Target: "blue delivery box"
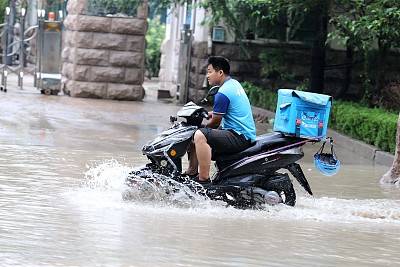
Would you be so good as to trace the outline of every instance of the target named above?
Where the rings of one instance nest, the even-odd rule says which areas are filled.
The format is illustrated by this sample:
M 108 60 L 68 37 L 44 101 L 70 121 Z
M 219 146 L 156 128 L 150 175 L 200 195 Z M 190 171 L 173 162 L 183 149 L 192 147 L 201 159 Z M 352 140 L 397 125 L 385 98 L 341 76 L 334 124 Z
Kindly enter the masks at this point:
M 278 97 L 274 125 L 274 130 L 285 134 L 292 135 L 297 137 L 322 139 L 326 137 L 331 106 L 332 106 L 332 97 L 327 95 L 313 93 L 287 89 L 278 89 Z

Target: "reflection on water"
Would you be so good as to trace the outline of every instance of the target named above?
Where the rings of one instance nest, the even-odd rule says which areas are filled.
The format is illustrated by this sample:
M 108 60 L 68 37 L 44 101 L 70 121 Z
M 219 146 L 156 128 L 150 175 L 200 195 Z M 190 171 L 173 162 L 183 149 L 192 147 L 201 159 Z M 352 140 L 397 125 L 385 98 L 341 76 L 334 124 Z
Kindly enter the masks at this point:
M 145 164 L 146 160 L 139 151 L 140 146 L 168 125 L 148 103 L 140 103 L 134 109 L 131 103 L 117 103 L 113 109 L 108 102 L 94 101 L 89 112 L 85 101 L 71 99 L 73 105 L 69 109 L 62 98 L 50 98 L 44 104 L 51 106 L 58 102 L 59 116 L 48 115 L 45 122 L 36 119 L 28 126 L 14 117 L 0 131 L 0 266 L 261 266 L 392 266 L 400 261 L 398 246 L 400 239 L 400 189 L 391 187 L 381 187 L 378 182 L 380 176 L 387 170 L 383 167 L 373 166 L 338 148 L 343 165 L 338 176 L 325 177 L 316 172 L 311 160 L 315 147 L 306 148 L 306 156 L 301 164 L 316 197 L 310 197 L 296 184 L 298 200 L 295 208 L 279 205 L 260 210 L 238 210 L 204 198 L 188 203 L 184 197 L 167 202 L 136 198 L 132 201 L 125 201 L 122 196 L 126 189 L 125 178 L 130 171 Z M 29 122 L 28 100 L 20 99 L 14 111 L 7 115 L 18 114 Z M 159 104 L 157 108 L 173 112 L 177 107 Z M 129 115 L 132 109 L 140 113 L 146 111 L 149 116 Z M 69 120 L 63 121 L 63 112 Z

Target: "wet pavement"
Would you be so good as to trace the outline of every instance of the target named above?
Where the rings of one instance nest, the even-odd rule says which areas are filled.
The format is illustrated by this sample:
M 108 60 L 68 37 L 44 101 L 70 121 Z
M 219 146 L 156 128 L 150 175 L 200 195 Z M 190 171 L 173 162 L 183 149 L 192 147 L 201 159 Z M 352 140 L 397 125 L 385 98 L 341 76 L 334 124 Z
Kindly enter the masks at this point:
M 29 86 L 24 91 L 10 87 L 7 93 L 0 92 L 0 239 L 0 266 L 382 266 L 395 266 L 400 260 L 398 246 L 400 238 L 400 188 L 379 186 L 378 180 L 388 167 L 374 165 L 338 144 L 337 153 L 342 162 L 342 170 L 337 176 L 324 177 L 316 171 L 312 163 L 312 155 L 319 149 L 318 145 L 307 146 L 302 166 L 316 196 L 310 197 L 296 185 L 298 199 L 296 208 L 283 206 L 267 207 L 265 211 L 235 209 L 210 201 L 199 201 L 195 203 L 168 204 L 160 202 L 123 201 L 124 179 L 129 171 L 148 162 L 139 152 L 142 145 L 169 126 L 168 117 L 175 114 L 180 107 L 166 101 L 160 102 L 155 99 L 155 83 L 147 83 L 150 87 L 144 102 L 131 102 L 73 98 L 65 96 L 45 96 Z M 258 127 L 259 134 L 268 131 L 269 126 L 261 123 Z

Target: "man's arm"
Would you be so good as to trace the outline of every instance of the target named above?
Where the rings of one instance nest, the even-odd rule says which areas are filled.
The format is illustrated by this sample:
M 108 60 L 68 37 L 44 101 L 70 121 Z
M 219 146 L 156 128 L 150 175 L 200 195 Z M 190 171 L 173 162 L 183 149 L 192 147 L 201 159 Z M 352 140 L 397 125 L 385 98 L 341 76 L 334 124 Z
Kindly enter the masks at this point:
M 223 117 L 226 113 L 227 112 L 230 101 L 227 96 L 226 96 L 222 93 L 218 92 L 215 97 L 214 100 L 214 106 L 213 111 L 210 115 L 212 116 L 210 120 L 207 124 L 207 127 L 214 128 L 218 128 L 220 125 Z
M 216 114 L 212 114 L 212 116 L 210 120 L 207 124 L 207 127 L 216 129 L 217 128 L 218 128 L 222 120 L 222 115 Z

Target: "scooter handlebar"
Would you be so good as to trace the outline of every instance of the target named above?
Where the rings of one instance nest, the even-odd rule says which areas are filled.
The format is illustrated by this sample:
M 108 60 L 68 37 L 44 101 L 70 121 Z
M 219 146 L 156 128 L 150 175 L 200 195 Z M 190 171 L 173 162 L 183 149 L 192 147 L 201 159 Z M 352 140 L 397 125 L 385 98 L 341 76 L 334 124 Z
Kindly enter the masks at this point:
M 201 114 L 203 118 L 208 119 L 209 119 L 209 115 L 207 111 L 204 110 Z

